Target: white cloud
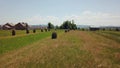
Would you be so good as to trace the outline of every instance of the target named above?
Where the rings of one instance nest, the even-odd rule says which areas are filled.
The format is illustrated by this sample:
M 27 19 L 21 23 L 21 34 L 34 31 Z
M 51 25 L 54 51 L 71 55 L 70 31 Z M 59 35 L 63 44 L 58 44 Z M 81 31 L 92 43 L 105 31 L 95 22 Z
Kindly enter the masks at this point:
M 86 15 L 90 15 L 95 13 L 91 13 L 93 12 L 86 10 L 88 11 L 85 11 L 81 14 Z
M 112 26 L 110 25 L 115 26 L 120 26 L 120 15 L 111 14 L 107 13 L 95 12 L 88 11 L 84 11 L 81 15 L 72 15 L 60 17 L 52 16 L 39 16 L 35 15 L 37 16 L 27 17 L 23 19 L 21 18 L 15 18 L 17 17 L 13 18 L 1 18 L 1 20 L 0 21 L 5 23 L 8 22 L 15 22 L 16 23 L 20 21 L 28 22 L 30 24 L 36 24 L 34 25 L 38 24 L 36 25 L 43 24 L 47 24 L 49 22 L 53 23 L 55 25 L 59 25 L 63 23 L 63 21 L 68 20 L 74 20 L 76 24 L 81 25 L 89 25 L 104 26 L 108 25 Z
M 52 16 L 44 16 L 46 17 L 42 16 L 35 16 L 28 18 L 24 19 L 24 21 L 26 21 L 30 24 L 32 25 L 33 24 L 37 25 L 36 24 L 38 25 L 41 24 L 47 24 L 49 22 L 53 23 L 55 25 L 60 25 L 60 22 L 58 21 L 60 21 L 58 17 Z
M 95 12 L 88 11 L 85 11 L 80 15 L 79 16 L 77 15 L 66 16 L 65 18 L 70 20 L 74 19 L 76 23 L 76 24 L 85 25 L 90 25 L 103 26 L 109 26 L 107 25 L 114 26 L 120 26 L 120 15 L 116 15 L 107 13 Z

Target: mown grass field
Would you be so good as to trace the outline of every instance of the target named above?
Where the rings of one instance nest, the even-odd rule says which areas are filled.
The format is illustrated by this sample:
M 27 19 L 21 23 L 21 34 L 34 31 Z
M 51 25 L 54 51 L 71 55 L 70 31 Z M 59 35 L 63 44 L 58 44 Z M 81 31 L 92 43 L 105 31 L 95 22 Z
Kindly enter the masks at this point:
M 6 36 L 5 38 L 3 37 L 0 38 L 0 42 L 2 41 L 2 46 L 0 43 L 0 49 L 2 51 L 4 51 L 0 53 L 0 68 L 120 68 L 120 32 L 110 31 L 97 31 L 93 32 L 87 31 L 78 31 L 78 30 L 67 32 L 69 33 L 64 33 L 64 31 L 60 30 L 57 31 L 58 35 L 58 38 L 56 39 L 51 39 L 51 32 L 42 32 L 44 33 L 39 32 L 35 34 L 23 35 L 21 34 L 17 36 L 13 37 L 8 36 L 8 39 Z M 25 44 L 20 44 L 20 42 L 23 43 Z M 11 43 L 13 41 L 15 42 Z M 5 40 L 3 41 L 1 40 Z M 12 41 L 10 42 L 8 41 Z M 10 45 L 7 45 L 8 44 Z
M 0 35 L 1 36 L 0 39 L 0 54 L 2 54 L 10 51 L 11 50 L 17 49 L 24 46 L 31 44 L 37 41 L 45 38 L 51 35 L 51 32 L 40 32 L 40 30 L 37 30 L 35 34 L 34 32 L 33 34 L 32 29 L 29 34 L 26 34 L 25 30 L 17 30 L 16 32 L 16 36 L 11 36 L 11 30 L 7 30 L 6 32 L 6 30 L 2 30 L 3 31 L 0 31 L 1 34 Z M 59 30 L 58 32 L 60 32 Z

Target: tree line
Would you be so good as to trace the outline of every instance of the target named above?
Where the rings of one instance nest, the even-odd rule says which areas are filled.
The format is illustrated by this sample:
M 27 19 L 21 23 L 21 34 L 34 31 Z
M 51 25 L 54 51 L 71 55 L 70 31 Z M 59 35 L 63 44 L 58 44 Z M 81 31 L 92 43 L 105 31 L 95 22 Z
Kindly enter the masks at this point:
M 74 20 L 71 21 L 67 20 L 68 21 L 64 21 L 60 26 L 54 26 L 50 21 L 48 24 L 48 29 L 73 29 L 73 30 L 77 29 L 77 27 L 75 23 L 74 24 Z

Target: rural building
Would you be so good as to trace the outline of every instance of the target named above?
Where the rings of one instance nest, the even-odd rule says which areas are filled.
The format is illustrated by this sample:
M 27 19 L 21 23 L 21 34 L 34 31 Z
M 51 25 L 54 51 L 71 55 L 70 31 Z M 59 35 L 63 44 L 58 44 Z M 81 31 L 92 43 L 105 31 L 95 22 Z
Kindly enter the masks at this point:
M 3 25 L 2 28 L 2 29 L 7 30 L 13 29 L 14 28 L 14 24 L 12 23 L 7 23 Z
M 29 27 L 27 23 L 21 22 L 19 22 L 19 23 L 15 25 L 15 29 L 18 30 L 24 30 L 28 28 Z
M 92 31 L 96 31 L 101 29 L 98 27 L 90 27 L 89 30 Z

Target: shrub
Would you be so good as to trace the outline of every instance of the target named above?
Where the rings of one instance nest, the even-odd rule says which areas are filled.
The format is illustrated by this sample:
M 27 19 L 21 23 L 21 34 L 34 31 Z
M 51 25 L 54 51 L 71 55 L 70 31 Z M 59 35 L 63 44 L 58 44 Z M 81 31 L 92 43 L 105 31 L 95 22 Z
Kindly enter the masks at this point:
M 58 33 L 54 32 L 52 33 L 52 37 L 50 38 L 55 39 L 57 38 L 57 34 Z
M 27 28 L 26 30 L 26 34 L 29 34 L 29 30 Z
M 116 27 L 115 31 L 119 31 L 118 27 L 117 29 Z
M 110 29 L 109 27 L 109 31 L 112 31 L 111 27 Z
M 33 29 L 33 33 L 36 33 L 36 29 Z
M 104 31 L 105 31 L 105 28 L 101 29 Z
M 15 30 L 12 30 L 12 36 L 15 36 L 16 34 Z
M 80 30 L 85 31 L 85 29 L 83 28 Z

